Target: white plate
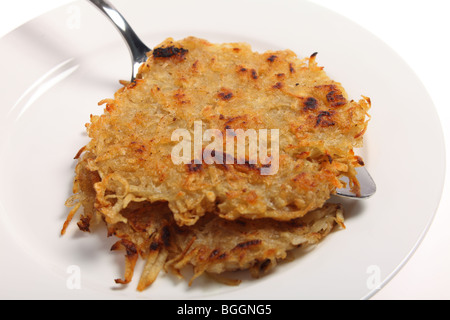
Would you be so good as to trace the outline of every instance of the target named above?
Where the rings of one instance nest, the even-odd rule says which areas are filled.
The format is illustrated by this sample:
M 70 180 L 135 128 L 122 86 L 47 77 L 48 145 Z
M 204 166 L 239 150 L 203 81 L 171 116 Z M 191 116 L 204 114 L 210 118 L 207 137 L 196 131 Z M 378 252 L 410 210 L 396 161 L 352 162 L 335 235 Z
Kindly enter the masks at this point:
M 393 276 L 416 249 L 431 222 L 440 199 L 444 174 L 444 147 L 439 120 L 429 97 L 421 83 L 405 63 L 381 41 L 355 24 L 332 12 L 307 2 L 267 0 L 263 1 L 235 0 L 224 2 L 203 0 L 185 1 L 125 1 L 113 1 L 144 41 L 152 47 L 168 37 L 180 38 L 191 35 L 217 42 L 247 41 L 257 50 L 290 48 L 302 57 L 318 51 L 318 60 L 332 78 L 343 83 L 351 98 L 357 99 L 362 94 L 372 98 L 371 121 L 365 139 L 365 147 L 359 151 L 378 186 L 377 194 L 366 202 L 346 201 L 346 230 L 334 232 L 309 253 L 283 265 L 265 278 L 245 282 L 237 287 L 226 287 L 198 279 L 192 287 L 163 273 L 151 288 L 140 294 L 134 288 L 140 273 L 137 267 L 135 279 L 128 287 L 119 289 L 112 280 L 123 276 L 123 254 L 110 253 L 109 249 L 114 240 L 102 232 L 89 235 L 79 232 L 74 222 L 64 238 L 58 235 L 67 212 L 63 202 L 70 194 L 75 163 L 72 156 L 88 141 L 83 126 L 89 119 L 89 115 L 102 113 L 96 102 L 111 95 L 119 88 L 118 79 L 129 79 L 131 71 L 128 51 L 114 28 L 95 8 L 83 1 L 59 8 L 24 25 L 0 40 L 2 102 L 0 109 L 0 238 L 3 259 L 1 298 L 99 298 L 192 299 L 368 299 Z M 72 289 L 74 270 L 79 271 L 81 289 Z

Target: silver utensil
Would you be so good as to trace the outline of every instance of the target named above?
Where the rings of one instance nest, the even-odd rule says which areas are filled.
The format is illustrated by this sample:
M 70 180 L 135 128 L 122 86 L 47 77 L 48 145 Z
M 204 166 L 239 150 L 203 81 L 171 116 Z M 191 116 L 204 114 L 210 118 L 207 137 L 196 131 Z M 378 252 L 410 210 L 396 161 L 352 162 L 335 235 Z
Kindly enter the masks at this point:
M 111 21 L 120 32 L 128 47 L 131 55 L 132 63 L 132 74 L 131 81 L 135 80 L 140 65 L 145 62 L 147 58 L 146 53 L 152 50 L 146 46 L 139 38 L 122 15 L 120 13 L 108 0 L 88 0 L 103 12 Z M 360 184 L 360 194 L 357 195 L 353 193 L 349 187 L 336 190 L 336 195 L 349 198 L 358 199 L 366 199 L 371 197 L 376 191 L 376 184 L 365 167 L 356 168 L 357 172 L 357 178 Z
M 129 49 L 131 55 L 132 63 L 132 74 L 131 81 L 134 81 L 138 72 L 139 66 L 146 61 L 147 58 L 146 53 L 152 50 L 146 46 L 140 39 L 133 30 L 125 19 L 121 14 L 109 1 L 103 0 L 88 0 L 103 12 L 112 22 L 121 34 L 127 45 Z
M 348 198 L 359 199 L 368 199 L 376 193 L 376 185 L 374 181 L 365 167 L 356 167 L 357 174 L 356 176 L 359 182 L 360 186 L 360 194 L 358 195 L 354 194 L 351 190 L 348 184 L 346 188 L 338 189 L 336 191 L 336 195 Z

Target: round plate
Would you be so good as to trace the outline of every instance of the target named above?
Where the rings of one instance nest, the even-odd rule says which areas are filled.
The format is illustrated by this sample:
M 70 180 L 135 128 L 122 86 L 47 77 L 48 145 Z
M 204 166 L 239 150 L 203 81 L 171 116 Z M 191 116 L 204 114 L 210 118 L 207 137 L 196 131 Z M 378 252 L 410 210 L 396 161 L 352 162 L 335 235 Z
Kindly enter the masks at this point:
M 370 297 L 394 275 L 417 247 L 432 220 L 442 192 L 444 172 L 444 144 L 439 121 L 431 100 L 417 77 L 397 55 L 379 39 L 343 17 L 306 1 L 234 0 L 223 3 L 203 0 L 133 1 L 116 0 L 115 4 L 147 44 L 152 48 L 169 36 L 178 39 L 191 35 L 215 42 L 248 42 L 258 51 L 290 48 L 302 58 L 318 52 L 317 61 L 333 79 L 342 83 L 353 100 L 367 95 L 372 99 L 371 120 L 365 138 L 365 147 L 358 151 L 377 184 L 377 195 L 365 201 L 345 200 L 347 229 L 333 232 L 312 250 L 299 254 L 295 260 L 281 264 L 268 276 L 256 280 L 248 279 L 237 287 L 229 287 L 198 278 L 192 286 L 163 272 L 148 290 L 138 294 L 135 288 L 142 265 L 138 265 L 134 281 L 126 287 L 117 286 L 113 280 L 123 275 L 123 254 L 108 251 L 115 239 L 106 237 L 105 229 L 89 234 L 79 232 L 74 222 L 62 238 L 59 233 L 68 211 L 63 204 L 70 194 L 75 165 L 74 154 L 89 141 L 83 129 L 91 114 L 101 114 L 104 109 L 96 104 L 101 99 L 111 97 L 120 86 L 117 80 L 130 78 L 131 66 L 128 51 L 119 34 L 101 13 L 85 1 L 78 1 L 50 12 L 20 27 L 0 40 L 1 60 L 0 84 L 4 91 L 0 108 L 0 241 L 6 261 L 1 265 L 3 280 L 1 296 L 11 298 L 42 298 L 249 299 L 365 299 Z

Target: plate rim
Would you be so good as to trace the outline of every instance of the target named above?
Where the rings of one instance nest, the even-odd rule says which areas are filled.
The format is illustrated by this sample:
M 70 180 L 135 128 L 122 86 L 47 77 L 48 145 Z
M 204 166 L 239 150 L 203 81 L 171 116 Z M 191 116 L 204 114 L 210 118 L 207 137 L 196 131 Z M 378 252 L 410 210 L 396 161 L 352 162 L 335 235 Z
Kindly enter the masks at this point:
M 419 238 L 417 239 L 415 244 L 408 254 L 397 267 L 397 268 L 390 273 L 389 276 L 385 277 L 379 289 L 373 290 L 366 295 L 363 299 L 369 299 L 388 283 L 406 264 L 414 254 L 424 239 L 436 215 L 436 213 L 442 200 L 442 195 L 444 188 L 445 179 L 443 178 L 440 182 L 439 190 L 440 190 L 439 200 L 436 204 L 427 224 L 423 229 Z M 446 148 L 443 137 L 444 138 L 441 121 L 440 120 L 434 103 L 427 90 L 414 71 L 396 52 L 381 39 L 377 37 L 380 42 L 384 43 L 386 47 L 390 49 L 393 54 L 397 55 L 399 59 L 403 61 L 405 65 L 415 74 L 417 82 L 421 84 L 432 105 L 430 107 L 433 111 L 434 116 L 436 117 L 440 126 L 440 138 L 444 157 L 442 160 L 443 165 L 442 168 L 444 173 L 443 177 L 445 177 L 446 167 Z M 24 24 L 28 24 L 32 21 L 40 19 L 44 16 L 68 6 L 82 1 L 78 0 L 79 1 L 73 1 L 68 4 L 63 5 Z M 322 10 L 326 10 L 340 16 L 342 18 L 347 20 L 356 25 L 356 23 L 341 15 L 329 9 L 308 1 L 303 1 L 315 6 L 321 7 Z M 17 31 L 22 25 L 9 33 L 0 39 L 0 45 L 5 37 Z M 366 32 L 371 34 L 375 37 L 371 32 L 358 25 L 361 28 Z M 0 211 L 4 211 L 1 207 Z

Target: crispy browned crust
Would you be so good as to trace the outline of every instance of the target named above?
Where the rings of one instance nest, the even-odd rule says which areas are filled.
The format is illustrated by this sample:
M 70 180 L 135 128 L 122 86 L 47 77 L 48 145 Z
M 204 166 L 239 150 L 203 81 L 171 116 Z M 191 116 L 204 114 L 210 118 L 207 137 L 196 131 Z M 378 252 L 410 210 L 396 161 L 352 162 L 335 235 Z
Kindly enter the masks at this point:
M 329 78 L 316 62 L 316 54 L 301 60 L 290 50 L 256 53 L 245 43 L 212 44 L 204 40 L 191 37 L 178 41 L 168 39 L 148 54 L 148 60 L 141 68 L 137 80 L 131 83 L 123 82 L 124 87 L 117 91 L 113 99 L 104 99 L 98 104 L 107 106 L 103 115 L 92 116 L 87 128 L 91 141 L 76 154 L 78 162 L 74 184 L 74 194 L 67 202 L 71 210 L 61 232 L 63 233 L 79 208 L 84 208 L 77 226 L 83 231 L 90 231 L 92 226 L 101 221 L 107 223 L 109 234 L 120 238 L 111 250 L 125 250 L 126 267 L 123 279 L 115 279 L 118 284 L 130 283 L 139 255 L 147 261 L 137 290 L 143 290 L 153 283 L 161 269 L 180 275 L 183 268 L 193 266 L 195 278 L 202 274 L 220 275 L 227 271 L 249 269 L 255 278 L 271 269 L 297 246 L 316 243 L 330 232 L 335 224 L 343 225 L 343 212 L 339 205 L 325 203 L 338 187 L 342 187 L 341 177 L 347 176 L 355 192 L 359 191 L 355 168 L 364 164 L 361 158 L 355 155 L 353 148 L 362 146 L 362 138 L 367 126 L 367 114 L 371 99 L 364 97 L 360 101 L 349 100 L 342 86 Z M 278 173 L 271 175 L 261 175 L 262 164 L 218 164 L 194 163 L 176 166 L 171 160 L 171 150 L 177 142 L 170 141 L 172 132 L 177 129 L 193 130 L 193 122 L 203 121 L 203 129 L 220 129 L 225 137 L 227 129 L 280 129 L 280 160 Z

